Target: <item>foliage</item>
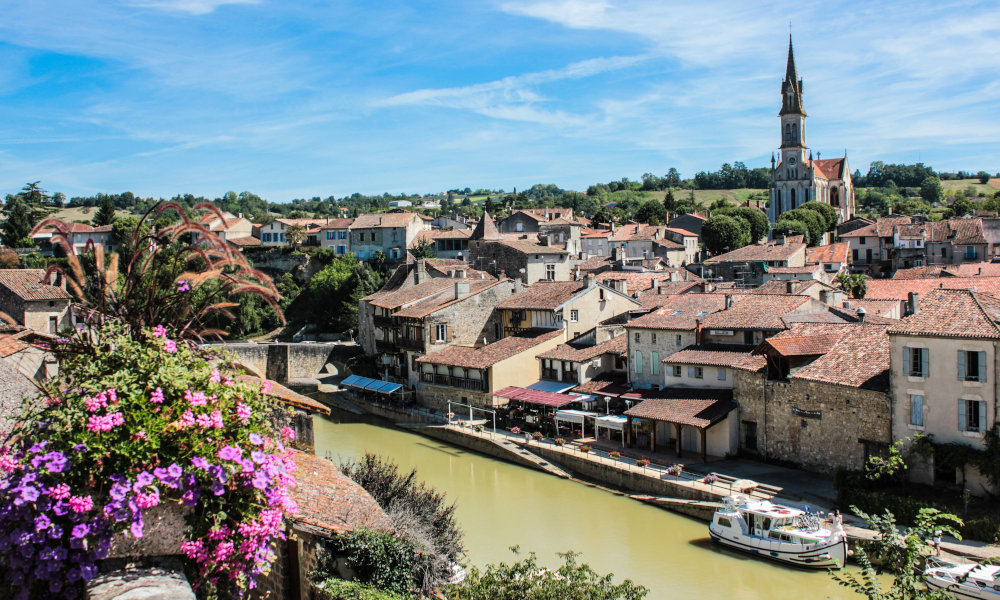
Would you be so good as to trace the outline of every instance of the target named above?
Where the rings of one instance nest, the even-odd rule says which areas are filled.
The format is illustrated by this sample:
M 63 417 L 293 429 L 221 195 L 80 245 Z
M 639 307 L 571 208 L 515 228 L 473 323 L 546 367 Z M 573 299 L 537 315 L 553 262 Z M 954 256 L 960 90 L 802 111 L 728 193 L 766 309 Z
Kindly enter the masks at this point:
M 321 600 L 408 600 L 410 595 L 399 595 L 389 592 L 380 590 L 365 584 L 333 578 L 321 582 L 317 586 L 325 593 L 317 597 Z
M 812 246 L 818 245 L 822 240 L 826 230 L 825 221 L 821 214 L 813 210 L 802 208 L 796 208 L 782 213 L 780 219 L 788 219 L 801 222 L 805 224 L 809 233 L 807 240 L 808 244 Z
M 881 456 L 877 454 L 872 454 L 867 458 L 864 469 L 866 477 L 871 480 L 876 481 L 886 477 L 896 477 L 909 468 L 902 452 L 904 446 L 910 438 L 904 438 L 895 441 L 890 445 L 886 456 Z M 922 438 L 922 435 L 916 434 L 913 438 Z
M 609 453 L 609 457 L 612 459 L 617 460 L 621 458 L 621 456 L 620 452 L 614 451 L 613 451 Z
M 7 583 L 20 590 L 18 598 L 60 593 L 69 598 L 97 573 L 94 561 L 107 555 L 113 534 L 124 532 L 142 538 L 148 511 L 160 505 L 189 507 L 187 522 L 190 528 L 177 552 L 186 555 L 188 571 L 203 599 L 236 597 L 253 587 L 258 576 L 267 572 L 274 558 L 270 543 L 283 536 L 284 514 L 296 510 L 287 488 L 294 484 L 292 454 L 273 436 L 267 417 L 275 406 L 255 386 L 234 382 L 235 373 L 224 363 L 215 368 L 194 349 L 169 337 L 164 327 L 131 331 L 121 322 L 105 321 L 100 327 L 86 328 L 56 342 L 52 349 L 59 360 L 59 375 L 42 389 L 43 402 L 27 405 L 0 460 L 0 537 L 19 541 L 0 545 L 0 567 Z
M 927 176 L 920 184 L 920 196 L 927 202 L 932 204 L 941 201 L 943 198 L 943 190 L 941 182 L 937 177 L 931 176 Z
M 3 225 L 1 240 L 7 247 L 31 247 L 35 244 L 30 237 L 35 220 L 33 212 L 28 204 L 23 200 L 17 197 L 10 197 L 5 207 L 6 219 Z
M 944 600 L 952 598 L 949 592 L 929 590 L 923 581 L 921 565 L 930 539 L 939 531 L 961 538 L 956 528 L 962 523 L 958 517 L 929 508 L 920 510 L 910 528 L 898 530 L 893 514 L 887 510 L 883 515 L 869 514 L 854 507 L 853 512 L 866 521 L 877 534 L 870 550 L 858 547 L 855 557 L 862 570 L 857 574 L 851 571 L 831 572 L 831 577 L 838 583 L 871 600 Z M 881 573 L 887 573 L 893 578 L 890 586 L 886 590 L 881 577 Z M 877 569 L 872 563 L 873 556 L 879 563 Z
M 587 453 L 591 452 L 592 448 L 590 445 L 582 444 L 584 445 L 580 445 L 578 449 L 583 453 Z
M 376 501 L 392 518 L 400 535 L 413 545 L 418 554 L 413 563 L 413 573 L 419 587 L 427 591 L 445 582 L 450 576 L 450 565 L 457 562 L 465 551 L 462 541 L 462 533 L 454 516 L 455 504 L 446 504 L 446 496 L 417 480 L 417 471 L 401 472 L 398 466 L 390 461 L 372 454 L 367 454 L 359 460 L 348 460 L 340 464 L 341 471 L 371 494 Z
M 955 217 L 959 217 L 974 213 L 975 207 L 969 199 L 965 197 L 959 197 L 953 202 L 950 209 L 951 216 Z
M 765 237 L 768 233 L 770 226 L 767 216 L 764 212 L 754 207 L 741 206 L 739 207 L 728 207 L 716 210 L 713 214 L 721 214 L 734 217 L 739 217 L 748 223 L 750 230 L 750 243 L 754 243 Z
M 534 553 L 529 553 L 527 557 L 512 563 L 491 564 L 481 570 L 473 566 L 466 580 L 462 584 L 445 587 L 443 597 L 449 600 L 641 600 L 649 591 L 627 579 L 618 585 L 613 582 L 613 574 L 600 575 L 588 565 L 577 563 L 578 552 L 558 553 L 564 563 L 556 570 L 547 569 L 540 565 Z M 519 548 L 513 547 L 512 551 L 517 555 Z
M 115 222 L 116 219 L 115 206 L 110 197 L 105 197 L 102 201 L 98 211 L 92 219 L 93 226 L 97 227 L 111 225 Z
M 647 459 L 640 459 L 636 461 L 636 465 L 640 467 L 645 467 L 649 465 L 650 461 Z
M 668 467 L 666 471 L 668 475 L 675 476 L 681 476 L 683 469 L 683 464 L 675 464 L 669 467 Z
M 843 272 L 836 276 L 833 282 L 839 285 L 842 289 L 854 298 L 863 299 L 867 291 L 867 277 L 862 274 L 851 274 Z
M 801 209 L 811 210 L 819 214 L 825 227 L 825 231 L 833 231 L 836 227 L 838 220 L 838 215 L 835 209 L 828 204 L 816 201 L 809 201 L 797 207 Z
M 20 268 L 21 262 L 20 257 L 14 251 L 9 248 L 2 248 L 0 251 L 0 268 L 7 269 L 13 269 Z
M 285 231 L 285 237 L 287 241 L 292 248 L 299 248 L 305 240 L 307 236 L 307 231 L 304 225 L 298 223 L 290 224 Z
M 713 215 L 702 224 L 702 239 L 706 248 L 714 255 L 725 253 L 746 246 L 749 242 L 750 231 L 745 225 L 746 221 L 740 221 L 732 217 L 724 215 Z
M 855 185 L 859 187 L 883 187 L 891 183 L 898 186 L 907 187 L 919 187 L 925 179 L 936 175 L 933 169 L 919 162 L 913 165 L 893 164 L 887 164 L 881 161 L 874 161 L 870 165 L 867 175 L 862 178 L 855 178 Z
M 991 178 L 990 174 L 984 171 L 980 171 L 975 175 L 980 184 L 987 184 Z
M 436 257 L 435 245 L 432 241 L 426 238 L 421 238 L 409 251 L 414 258 L 432 258 Z
M 717 172 L 698 172 L 694 177 L 694 183 L 697 189 L 713 189 L 766 188 L 770 183 L 770 170 L 765 168 L 748 169 L 744 163 L 738 161 L 733 164 L 724 163 Z
M 786 236 L 793 236 L 802 235 L 807 242 L 809 241 L 809 228 L 804 222 L 787 217 L 783 213 L 775 223 L 772 232 L 773 237 Z
M 407 595 L 413 588 L 411 565 L 416 559 L 416 552 L 412 544 L 388 532 L 365 529 L 357 529 L 337 536 L 325 544 L 325 551 L 320 553 L 317 575 L 325 579 L 333 575 L 336 571 L 334 564 L 337 556 L 344 557 L 348 565 L 355 575 L 355 579 L 361 583 L 392 594 Z
M 1000 424 L 995 424 L 992 428 L 986 432 L 984 439 L 984 448 L 978 456 L 976 464 L 979 470 L 987 479 L 995 489 L 1000 489 Z
M 636 212 L 634 216 L 636 221 L 652 225 L 661 225 L 666 221 L 667 215 L 667 211 L 662 203 L 654 199 L 650 199 L 643 203 Z

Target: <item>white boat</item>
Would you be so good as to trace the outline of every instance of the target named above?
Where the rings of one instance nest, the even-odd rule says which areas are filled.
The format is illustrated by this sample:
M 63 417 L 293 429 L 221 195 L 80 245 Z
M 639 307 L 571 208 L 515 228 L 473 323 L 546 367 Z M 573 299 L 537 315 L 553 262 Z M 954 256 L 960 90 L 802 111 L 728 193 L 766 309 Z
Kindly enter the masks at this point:
M 709 527 L 710 535 L 713 540 L 731 548 L 773 560 L 806 568 L 842 568 L 848 554 L 845 534 L 840 523 L 825 523 L 815 516 L 794 508 L 775 504 L 765 500 L 754 500 L 743 494 L 726 497 L 723 507 L 715 512 Z
M 957 599 L 981 599 L 1000 600 L 1000 565 L 982 565 L 974 563 L 955 565 L 935 557 L 928 557 L 924 575 L 927 585 L 932 589 L 942 589 Z

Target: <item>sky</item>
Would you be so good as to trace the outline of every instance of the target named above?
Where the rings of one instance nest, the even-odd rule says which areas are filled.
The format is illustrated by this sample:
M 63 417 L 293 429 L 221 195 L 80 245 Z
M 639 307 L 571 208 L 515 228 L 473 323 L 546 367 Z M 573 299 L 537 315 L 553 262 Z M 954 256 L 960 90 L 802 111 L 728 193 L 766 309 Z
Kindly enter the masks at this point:
M 216 198 L 228 191 L 252 191 L 272 201 L 355 193 L 433 193 L 455 188 L 523 189 L 539 182 L 582 191 L 593 183 L 677 169 L 686 177 L 739 160 L 751 167 L 767 166 L 779 142 L 780 89 L 791 26 L 798 72 L 804 80 L 807 144 L 826 159 L 848 153 L 851 168 L 866 172 L 870 161 L 923 162 L 939 170 L 1000 171 L 1000 2 L 878 2 L 525 0 L 408 2 L 264 0 L 33 0 L 6 3 L 0 23 L 0 193 L 16 192 L 28 180 L 70 196 L 129 191 L 141 196 L 168 197 L 182 192 Z

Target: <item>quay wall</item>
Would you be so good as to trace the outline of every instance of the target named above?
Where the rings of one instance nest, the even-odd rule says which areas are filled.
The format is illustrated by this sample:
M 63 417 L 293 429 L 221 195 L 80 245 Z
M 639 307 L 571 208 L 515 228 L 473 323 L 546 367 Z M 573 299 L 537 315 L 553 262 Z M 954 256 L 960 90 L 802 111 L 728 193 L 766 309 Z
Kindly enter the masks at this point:
M 546 472 L 539 464 L 520 454 L 510 450 L 488 439 L 466 434 L 446 427 L 423 426 L 407 427 L 407 429 L 424 436 L 474 451 L 478 453 L 539 471 Z

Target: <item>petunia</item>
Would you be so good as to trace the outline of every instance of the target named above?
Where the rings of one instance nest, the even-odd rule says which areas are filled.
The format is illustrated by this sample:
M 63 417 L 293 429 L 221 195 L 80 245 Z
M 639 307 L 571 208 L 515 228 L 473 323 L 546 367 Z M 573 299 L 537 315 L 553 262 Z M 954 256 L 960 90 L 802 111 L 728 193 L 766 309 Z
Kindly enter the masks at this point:
M 162 325 L 158 325 L 154 328 L 153 333 L 154 337 L 166 337 L 166 328 Z
M 177 346 L 175 341 L 170 339 L 166 339 L 164 343 L 164 350 L 168 353 L 177 353 Z
M 258 446 L 264 443 L 263 437 L 256 433 L 251 433 L 249 436 L 249 441 L 253 444 Z

